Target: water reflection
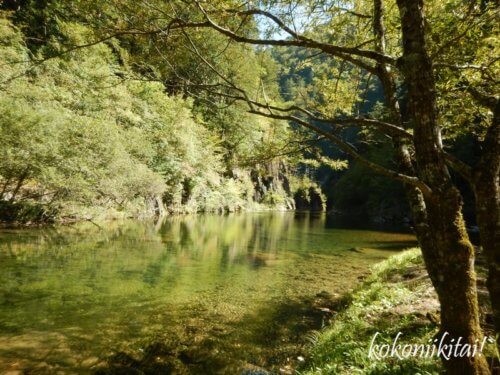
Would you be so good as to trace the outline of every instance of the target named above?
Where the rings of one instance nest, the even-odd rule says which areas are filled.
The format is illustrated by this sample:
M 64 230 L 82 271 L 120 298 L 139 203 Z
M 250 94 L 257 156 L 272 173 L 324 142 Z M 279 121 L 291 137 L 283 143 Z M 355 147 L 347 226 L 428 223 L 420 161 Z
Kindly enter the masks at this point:
M 41 373 L 68 372 L 88 372 L 108 367 L 110 358 L 120 353 L 126 356 L 125 363 L 134 363 L 145 357 L 152 344 L 160 344 L 184 371 L 221 372 L 224 368 L 229 372 L 246 365 L 273 366 L 271 358 L 280 358 L 278 343 L 285 348 L 283 334 L 293 346 L 293 326 L 288 322 L 292 314 L 299 316 L 305 299 L 309 301 L 319 292 L 340 293 L 351 287 L 370 264 L 387 256 L 392 250 L 413 245 L 412 235 L 377 231 L 334 229 L 328 226 L 324 215 L 316 216 L 289 212 L 285 213 L 254 213 L 250 214 L 181 216 L 169 218 L 159 223 L 134 221 L 110 222 L 100 229 L 91 223 L 55 228 L 0 231 L 0 372 L 12 370 L 33 370 Z M 212 354 L 208 357 L 199 351 L 200 344 Z

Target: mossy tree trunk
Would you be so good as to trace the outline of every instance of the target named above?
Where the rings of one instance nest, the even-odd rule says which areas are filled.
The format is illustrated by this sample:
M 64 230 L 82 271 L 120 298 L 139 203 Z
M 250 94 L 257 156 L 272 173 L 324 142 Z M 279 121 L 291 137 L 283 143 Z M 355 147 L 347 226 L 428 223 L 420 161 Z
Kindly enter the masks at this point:
M 385 105 L 388 111 L 389 122 L 405 129 L 403 118 L 397 96 L 397 88 L 395 75 L 390 66 L 383 63 L 377 63 L 377 76 L 380 81 L 384 95 L 384 99 Z M 405 193 L 410 207 L 415 230 L 421 247 L 429 247 L 431 243 L 429 233 L 425 203 L 422 192 L 414 186 L 405 183 Z M 384 54 L 386 53 L 385 43 L 384 8 L 383 0 L 374 0 L 373 5 L 373 30 L 377 52 Z M 393 136 L 393 146 L 395 150 L 395 157 L 400 171 L 408 175 L 415 175 L 416 171 L 413 165 L 407 142 L 399 137 Z
M 497 336 L 497 346 L 500 350 L 500 100 L 497 100 L 493 107 L 494 113 L 493 121 L 488 130 L 482 145 L 483 151 L 482 156 L 478 164 L 474 170 L 472 178 L 476 203 L 476 217 L 480 232 L 480 239 L 483 250 L 487 258 L 489 267 L 488 282 L 488 287 L 493 311 L 493 315 Z
M 441 139 L 436 102 L 436 91 L 431 61 L 426 48 L 423 9 L 423 0 L 397 0 L 402 26 L 403 55 L 398 63 L 408 90 L 409 108 L 414 127 L 414 144 L 418 175 L 430 188 L 432 192 L 424 197 L 425 201 L 427 228 L 426 241 L 421 243 L 423 255 L 430 277 L 439 297 L 441 308 L 441 335 L 447 334 L 445 342 L 457 342 L 460 337 L 463 343 L 474 345 L 482 339 L 479 317 L 474 266 L 474 250 L 469 240 L 462 215 L 462 196 L 453 184 L 445 162 Z M 448 360 L 443 359 L 444 366 L 449 374 L 489 374 L 488 366 L 483 356 L 460 357 L 452 355 Z

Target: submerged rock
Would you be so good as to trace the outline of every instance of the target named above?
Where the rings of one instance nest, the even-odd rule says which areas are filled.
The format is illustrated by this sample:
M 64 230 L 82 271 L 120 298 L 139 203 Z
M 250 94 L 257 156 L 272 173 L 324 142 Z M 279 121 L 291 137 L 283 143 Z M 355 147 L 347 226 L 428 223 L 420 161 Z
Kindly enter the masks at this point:
M 330 298 L 334 296 L 329 292 L 324 290 L 316 294 L 316 297 L 323 298 Z
M 240 374 L 241 375 L 269 375 L 272 374 L 263 368 L 250 364 L 246 364 L 242 370 Z

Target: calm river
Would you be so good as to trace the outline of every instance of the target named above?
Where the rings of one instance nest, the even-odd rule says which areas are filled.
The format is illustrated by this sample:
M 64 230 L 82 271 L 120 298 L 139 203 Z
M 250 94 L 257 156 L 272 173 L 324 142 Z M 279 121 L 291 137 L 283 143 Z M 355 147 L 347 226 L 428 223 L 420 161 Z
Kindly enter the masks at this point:
M 414 236 L 393 231 L 377 231 L 334 228 L 323 215 L 288 212 L 284 213 L 250 213 L 221 216 L 215 215 L 180 216 L 166 219 L 159 223 L 144 221 L 109 222 L 100 227 L 91 223 L 39 229 L 0 229 L 0 373 L 61 374 L 83 373 L 222 374 L 259 373 L 259 368 L 285 373 L 293 368 L 312 334 L 310 329 L 318 329 L 336 314 L 330 302 L 338 295 L 354 287 L 372 264 L 403 248 L 415 245 Z

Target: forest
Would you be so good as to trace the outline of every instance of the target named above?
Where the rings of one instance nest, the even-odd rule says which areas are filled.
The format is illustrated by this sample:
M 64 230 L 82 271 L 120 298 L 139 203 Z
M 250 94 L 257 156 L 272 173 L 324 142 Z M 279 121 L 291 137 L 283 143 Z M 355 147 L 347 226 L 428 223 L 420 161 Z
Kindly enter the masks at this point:
M 270 150 L 284 148 L 292 139 L 292 134 L 282 123 L 250 116 L 240 104 L 218 112 L 213 105 L 165 88 L 161 81 L 171 79 L 160 63 L 146 67 L 139 61 L 148 59 L 148 47 L 131 41 L 112 40 L 67 54 L 61 54 L 68 46 L 88 43 L 93 40 L 93 29 L 77 17 L 78 11 L 64 2 L 50 2 L 45 5 L 32 5 L 21 8 L 13 18 L 5 13 L 2 22 L 2 80 L 5 89 L 2 93 L 2 161 L 1 174 L 3 215 L 11 220 L 36 221 L 70 218 L 136 216 L 153 214 L 157 211 L 184 212 L 237 210 L 254 202 L 285 207 L 290 204 L 290 187 L 283 185 L 288 166 L 295 167 L 295 160 L 269 158 Z M 264 58 L 256 53 L 234 47 L 235 60 L 248 59 L 247 73 L 254 69 L 264 69 L 257 64 Z M 180 49 L 174 57 L 184 70 L 195 74 L 196 62 Z M 269 181 L 269 190 L 261 183 L 263 190 L 257 198 L 253 182 L 260 178 L 276 178 L 274 185 Z M 257 85 L 257 79 L 241 76 L 248 86 Z M 267 58 L 270 80 L 275 79 L 271 59 Z M 158 78 L 153 79 L 145 73 L 146 68 L 158 73 Z M 33 66 L 31 62 L 51 57 L 47 61 Z
M 0 6 L 0 267 L 7 274 L 0 293 L 0 372 L 82 373 L 375 374 L 494 374 L 500 371 L 500 110 L 498 84 L 500 7 L 496 0 L 268 0 L 264 1 L 138 0 L 2 0 Z M 121 302 L 148 333 L 118 333 L 116 326 L 101 328 L 116 342 L 127 342 L 128 347 L 103 346 L 108 355 L 85 366 L 68 365 L 60 358 L 38 368 L 42 360 L 27 362 L 14 348 L 22 347 L 19 333 L 42 331 L 69 339 L 68 327 L 84 327 L 82 322 L 59 321 L 53 310 L 66 311 L 60 300 L 71 301 L 79 312 L 90 304 L 96 316 L 118 322 L 114 313 Z M 439 355 L 436 361 L 376 361 L 366 356 L 374 328 L 390 330 L 389 344 L 397 333 L 396 326 L 415 340 L 474 346 L 486 339 L 486 355 Z M 277 306 L 257 295 L 254 303 L 265 311 L 251 319 L 246 278 L 259 277 L 259 292 L 270 289 Z M 38 299 L 53 322 L 53 328 L 40 317 L 35 330 L 24 326 L 22 306 L 36 311 Z M 214 317 L 191 315 L 193 301 L 217 300 L 206 306 L 207 314 L 221 314 L 224 327 L 212 326 Z M 238 325 L 238 342 L 223 338 L 238 315 L 254 329 L 252 338 Z M 420 308 L 412 313 L 396 310 L 396 324 L 380 311 L 407 303 Z M 211 294 L 206 296 L 188 268 L 199 269 Z M 55 278 L 59 270 L 70 272 L 72 289 Z M 103 246 L 100 262 L 74 253 L 95 251 Z M 175 329 L 193 325 L 202 332 L 186 336 Z M 256 339 L 258 330 L 274 331 L 274 340 Z M 152 340 L 154 326 L 173 337 Z M 128 260 L 112 258 L 121 248 L 131 252 Z M 149 311 L 144 317 L 133 309 L 134 303 Z M 369 317 L 380 314 L 382 323 L 369 324 Z M 353 273 L 345 285 L 338 272 Z M 44 346 L 38 338 L 30 336 L 26 341 Z M 144 250 L 144 265 L 134 251 Z M 293 291 L 275 277 L 288 279 Z M 47 276 L 37 275 L 40 268 L 47 267 Z M 236 305 L 225 295 L 235 292 Z M 236 354 L 242 345 L 248 357 Z M 51 288 L 61 293 L 51 300 Z M 167 288 L 166 279 L 180 289 Z M 418 247 L 396 256 L 393 252 Z

